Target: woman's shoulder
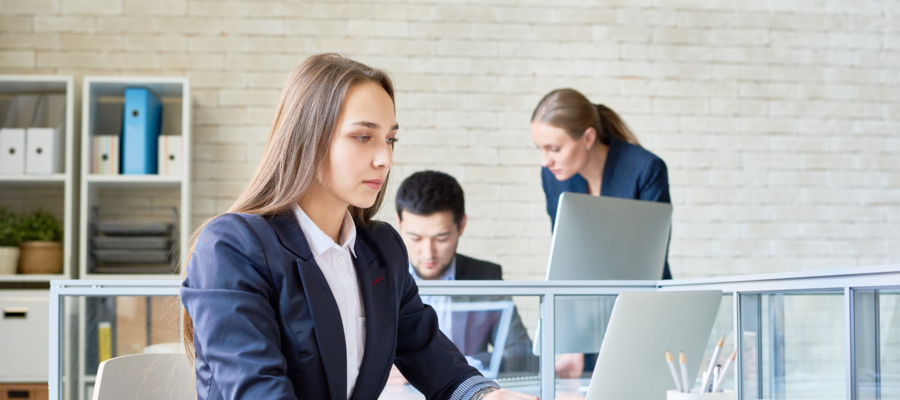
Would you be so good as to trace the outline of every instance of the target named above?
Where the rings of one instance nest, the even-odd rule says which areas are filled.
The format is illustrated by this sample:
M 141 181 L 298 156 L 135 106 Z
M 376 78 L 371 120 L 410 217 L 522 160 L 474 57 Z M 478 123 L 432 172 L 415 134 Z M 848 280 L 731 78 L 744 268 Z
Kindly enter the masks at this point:
M 618 140 L 615 144 L 616 151 L 615 160 L 615 167 L 616 175 L 620 175 L 640 177 L 655 176 L 661 174 L 667 174 L 667 167 L 665 161 L 655 154 L 641 146 Z
M 260 241 L 260 235 L 264 233 L 269 226 L 265 216 L 243 213 L 224 213 L 213 218 L 204 225 L 198 239 L 198 245 L 202 243 L 208 242 L 212 239 L 216 241 L 234 239 L 239 239 L 255 241 Z
M 623 141 L 617 140 L 616 145 L 619 159 L 624 158 L 639 162 L 643 164 L 656 164 L 660 163 L 664 166 L 665 162 L 658 156 L 645 148 L 641 146 Z
M 185 285 L 193 287 L 224 288 L 231 288 L 239 284 L 258 281 L 261 275 L 267 282 L 271 281 L 265 254 L 266 243 L 271 242 L 272 238 L 265 231 L 264 225 L 268 225 L 264 216 L 238 213 L 226 213 L 214 217 L 205 224 L 195 242 L 186 270 Z
M 212 227 L 219 228 L 230 228 L 240 230 L 245 230 L 259 224 L 267 223 L 265 217 L 261 215 L 244 213 L 234 213 L 230 212 L 221 214 L 213 218 L 206 223 L 205 228 L 208 229 Z

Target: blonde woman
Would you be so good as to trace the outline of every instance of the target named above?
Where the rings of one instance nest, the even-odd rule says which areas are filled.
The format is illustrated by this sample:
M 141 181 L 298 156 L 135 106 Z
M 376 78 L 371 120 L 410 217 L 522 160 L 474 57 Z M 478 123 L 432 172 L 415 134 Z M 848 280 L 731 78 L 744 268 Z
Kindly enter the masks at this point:
M 534 110 L 531 121 L 532 139 L 542 152 L 542 183 L 546 200 L 546 209 L 553 227 L 560 196 L 565 192 L 570 192 L 657 202 L 671 203 L 666 164 L 662 159 L 640 146 L 636 137 L 617 113 L 604 105 L 591 103 L 583 94 L 573 89 L 557 89 L 544 96 Z M 595 361 L 595 354 L 586 358 L 584 354 L 562 354 L 555 362 L 556 375 L 561 378 L 576 378 L 581 376 L 586 367 L 591 370 Z M 668 263 L 664 261 L 662 279 L 672 279 Z M 612 303 L 604 303 L 611 312 Z
M 408 269 L 409 261 L 402 240 L 390 225 L 371 220 L 383 200 L 398 130 L 391 79 L 383 72 L 338 55 L 324 54 L 311 57 L 292 72 L 282 93 L 263 155 L 251 183 L 226 213 L 207 222 L 198 236 L 188 263 L 181 293 L 184 310 L 184 340 L 196 368 L 198 399 L 287 399 L 358 400 L 379 398 L 393 363 L 427 399 L 537 399 L 531 396 L 498 389 L 498 384 L 482 377 L 439 330 L 435 311 L 423 305 Z

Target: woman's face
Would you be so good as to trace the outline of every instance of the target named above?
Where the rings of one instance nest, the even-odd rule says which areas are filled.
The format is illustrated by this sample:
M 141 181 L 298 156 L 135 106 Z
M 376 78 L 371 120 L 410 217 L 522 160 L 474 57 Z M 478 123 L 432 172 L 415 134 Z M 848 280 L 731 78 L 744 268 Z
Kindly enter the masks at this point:
M 395 117 L 393 102 L 388 94 L 378 83 L 366 82 L 352 86 L 349 90 L 339 113 L 330 149 L 329 166 L 320 178 L 322 186 L 338 201 L 360 208 L 368 208 L 373 205 L 392 165 L 392 157 L 393 147 L 399 127 Z
M 541 151 L 542 157 L 542 167 L 547 167 L 554 175 L 557 180 L 562 181 L 567 180 L 582 170 L 586 164 L 589 154 L 588 147 L 593 144 L 595 134 L 591 134 L 595 130 L 591 128 L 579 139 L 572 138 L 564 129 L 538 121 L 533 121 L 531 127 L 532 139 Z

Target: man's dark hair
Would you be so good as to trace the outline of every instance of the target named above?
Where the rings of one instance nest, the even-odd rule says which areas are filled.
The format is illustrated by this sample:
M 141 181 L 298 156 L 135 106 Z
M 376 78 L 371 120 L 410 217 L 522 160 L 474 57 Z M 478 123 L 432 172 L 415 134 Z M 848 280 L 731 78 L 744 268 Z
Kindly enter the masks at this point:
M 448 174 L 437 171 L 426 170 L 415 173 L 405 179 L 401 184 L 395 200 L 398 217 L 402 220 L 402 212 L 406 211 L 416 215 L 427 216 L 437 212 L 452 211 L 454 223 L 459 227 L 465 214 L 464 199 L 464 192 L 455 178 Z

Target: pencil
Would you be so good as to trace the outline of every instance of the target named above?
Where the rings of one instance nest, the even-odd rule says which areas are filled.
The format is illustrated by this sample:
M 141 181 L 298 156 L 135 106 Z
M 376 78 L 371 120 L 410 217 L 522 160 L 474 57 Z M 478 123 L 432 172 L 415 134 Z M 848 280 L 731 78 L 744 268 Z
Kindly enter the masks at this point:
M 678 374 L 674 359 L 670 352 L 666 349 L 666 358 L 667 362 L 678 392 L 683 392 L 680 378 Z
M 732 354 L 728 359 L 721 372 L 718 379 L 715 383 L 713 388 L 713 392 L 718 392 L 721 388 L 724 382 L 729 369 L 735 360 L 736 358 L 736 350 L 734 350 Z
M 689 393 L 691 389 L 692 385 L 689 385 L 688 380 L 688 374 L 687 363 L 686 358 L 682 350 L 680 352 L 679 359 L 681 371 L 682 384 L 683 392 Z
M 714 349 L 713 356 L 712 354 L 707 372 L 706 378 L 703 380 L 701 388 L 701 393 L 705 393 L 706 389 L 709 385 L 710 380 L 713 376 L 713 371 L 717 363 L 717 359 L 722 348 L 724 343 L 725 336 L 723 335 L 718 342 Z

